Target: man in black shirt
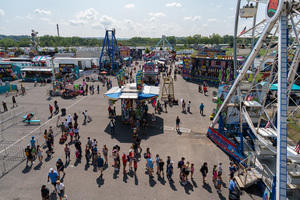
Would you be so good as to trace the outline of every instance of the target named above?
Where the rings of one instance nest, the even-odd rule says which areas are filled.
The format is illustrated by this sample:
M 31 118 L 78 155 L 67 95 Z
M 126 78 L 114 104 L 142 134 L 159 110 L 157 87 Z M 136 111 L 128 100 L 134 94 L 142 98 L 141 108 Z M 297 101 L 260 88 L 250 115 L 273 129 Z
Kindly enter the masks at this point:
M 49 194 L 50 194 L 49 189 L 45 186 L 47 185 L 42 185 L 41 192 L 42 200 L 49 200 L 50 199 Z
M 81 144 L 80 140 L 76 140 L 75 144 L 75 148 L 78 149 L 79 153 L 79 156 L 81 159 L 82 155 L 82 151 Z

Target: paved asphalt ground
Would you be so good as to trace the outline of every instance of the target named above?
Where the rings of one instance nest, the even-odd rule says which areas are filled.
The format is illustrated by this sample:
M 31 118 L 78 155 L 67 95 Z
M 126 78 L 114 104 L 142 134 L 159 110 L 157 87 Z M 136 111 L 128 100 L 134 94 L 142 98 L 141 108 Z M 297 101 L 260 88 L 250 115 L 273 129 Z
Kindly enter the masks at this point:
M 71 200 L 98 199 L 173 199 L 228 199 L 228 167 L 230 161 L 226 155 L 208 139 L 205 135 L 210 123 L 209 116 L 215 105 L 211 102 L 213 88 L 209 88 L 209 96 L 198 93 L 197 85 L 187 82 L 178 76 L 175 86 L 175 98 L 180 100 L 182 97 L 186 102 L 191 101 L 191 113 L 181 113 L 181 106 L 168 107 L 168 112 L 158 114 L 156 126 L 148 128 L 148 137 L 142 136 L 141 146 L 144 154 L 147 147 L 151 148 L 152 156 L 158 154 L 166 161 L 168 154 L 173 159 L 174 165 L 173 183 L 169 184 L 166 177 L 158 177 L 156 174 L 152 180 L 145 172 L 144 166 L 146 161 L 143 157 L 139 158 L 137 177 L 130 173 L 123 175 L 121 171 L 118 175 L 111 166 L 113 160 L 110 155 L 108 168 L 104 172 L 103 178 L 99 177 L 100 173 L 94 166 L 86 164 L 85 158 L 80 163 L 75 162 L 75 146 L 71 143 L 71 162 L 65 167 L 66 174 L 63 179 L 66 193 Z M 48 104 L 53 104 L 54 100 L 58 101 L 60 108 L 67 108 L 67 114 L 75 112 L 79 113 L 79 122 L 82 123 L 83 119 L 81 112 L 86 108 L 93 121 L 85 125 L 80 125 L 81 141 L 83 145 L 87 142 L 86 137 L 97 138 L 99 148 L 106 144 L 111 152 L 113 145 L 117 143 L 121 146 L 121 152 L 130 150 L 132 135 L 129 125 L 123 125 L 120 121 L 120 101 L 116 102 L 117 117 L 116 124 L 116 135 L 110 136 L 109 120 L 107 111 L 108 101 L 103 95 L 107 90 L 98 82 L 93 82 L 94 85 L 100 84 L 100 94 L 84 96 L 79 96 L 74 99 L 63 99 L 59 97 L 48 98 L 47 91 L 52 85 L 33 87 L 33 83 L 24 83 L 27 94 L 16 98 L 18 104 L 29 109 L 36 107 L 38 114 L 37 118 L 44 119 L 45 124 L 44 129 L 56 125 L 58 115 L 48 119 L 49 115 Z M 55 164 L 58 157 L 65 161 L 63 149 L 65 145 L 60 145 L 58 141 L 60 134 L 55 137 L 54 154 L 39 166 L 37 159 L 32 167 L 26 167 L 25 161 L 0 178 L 0 199 L 6 200 L 41 199 L 40 194 L 41 185 L 45 184 L 53 192 L 53 186 L 47 182 L 47 176 L 50 168 L 56 169 Z M 176 164 L 182 156 L 195 165 L 194 181 L 184 186 L 179 182 L 179 171 Z M 218 194 L 212 183 L 212 166 L 222 161 L 224 170 L 222 193 Z M 208 162 L 209 171 L 206 185 L 202 185 L 202 177 L 199 170 L 203 162 Z M 251 193 L 242 192 L 241 200 L 256 199 L 263 199 L 257 195 L 254 188 Z M 175 117 L 180 116 L 182 131 L 178 134 L 175 130 Z M 0 99 L 5 99 L 10 111 L 11 103 L 11 96 L 6 98 L 2 93 Z M 205 116 L 199 115 L 199 106 L 202 101 L 205 105 L 204 112 Z M 114 87 L 117 83 L 115 77 L 111 77 Z M 149 103 L 149 114 L 154 111 Z M 57 199 L 56 195 L 52 192 L 51 199 Z M 13 84 L 20 86 L 20 82 L 16 80 Z M 81 77 L 76 83 L 82 83 Z M 149 123 L 152 117 L 148 115 Z M 31 138 L 26 138 L 28 143 Z M 43 153 L 45 156 L 46 148 Z M 162 87 L 162 80 L 160 86 Z

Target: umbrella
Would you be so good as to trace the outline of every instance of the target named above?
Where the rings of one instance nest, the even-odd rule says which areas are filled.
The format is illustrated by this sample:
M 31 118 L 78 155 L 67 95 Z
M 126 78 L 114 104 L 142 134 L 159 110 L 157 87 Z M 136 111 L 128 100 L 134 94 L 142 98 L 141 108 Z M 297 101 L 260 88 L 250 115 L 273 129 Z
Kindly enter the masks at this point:
M 105 71 L 101 71 L 101 74 L 106 74 L 108 72 Z

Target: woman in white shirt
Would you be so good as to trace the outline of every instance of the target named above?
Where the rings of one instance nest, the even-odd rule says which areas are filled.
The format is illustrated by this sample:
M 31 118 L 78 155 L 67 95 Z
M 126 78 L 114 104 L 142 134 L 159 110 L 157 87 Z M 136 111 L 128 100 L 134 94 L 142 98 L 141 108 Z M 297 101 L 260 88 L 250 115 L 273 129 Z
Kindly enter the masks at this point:
M 65 195 L 65 188 L 64 184 L 59 181 L 61 180 L 57 180 L 56 183 L 56 192 L 58 195 L 60 199 L 61 200 L 62 200 L 63 196 L 65 199 L 68 199 L 67 195 Z

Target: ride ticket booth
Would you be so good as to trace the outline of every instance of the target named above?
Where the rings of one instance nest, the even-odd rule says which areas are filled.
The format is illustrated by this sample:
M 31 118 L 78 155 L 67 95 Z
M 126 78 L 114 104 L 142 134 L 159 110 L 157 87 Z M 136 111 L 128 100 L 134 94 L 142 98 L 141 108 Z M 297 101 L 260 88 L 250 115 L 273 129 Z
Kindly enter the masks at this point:
M 143 86 L 139 91 L 137 88 L 137 84 L 135 83 L 132 83 L 124 85 L 121 87 L 114 87 L 112 88 L 103 95 L 110 100 L 110 102 L 114 103 L 119 99 L 121 100 L 121 104 L 122 122 L 128 124 L 131 117 L 136 121 L 137 120 L 142 120 L 145 112 L 145 101 L 157 98 L 159 95 L 160 89 L 159 87 L 143 85 Z
M 159 71 L 154 62 L 148 62 L 144 64 L 143 71 L 143 75 L 144 83 L 151 84 L 157 83 L 156 82 L 158 78 L 158 71 Z

